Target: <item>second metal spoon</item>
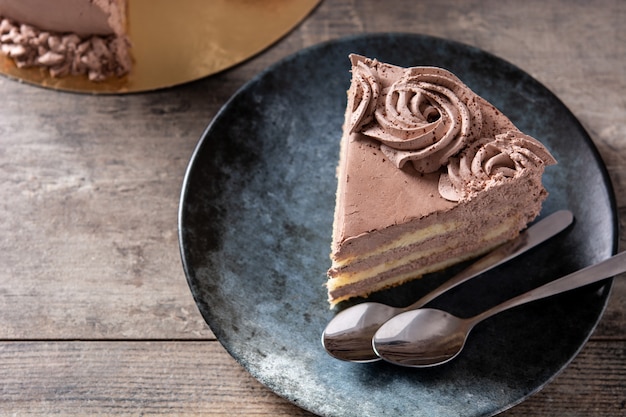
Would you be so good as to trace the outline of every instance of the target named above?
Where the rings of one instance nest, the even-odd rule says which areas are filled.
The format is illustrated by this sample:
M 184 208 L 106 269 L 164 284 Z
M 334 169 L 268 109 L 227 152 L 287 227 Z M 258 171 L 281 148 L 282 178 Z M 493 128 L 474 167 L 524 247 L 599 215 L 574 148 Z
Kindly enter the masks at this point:
M 375 351 L 386 361 L 408 367 L 429 367 L 445 363 L 456 357 L 464 347 L 468 335 L 476 324 L 496 314 L 514 307 L 554 295 L 609 278 L 626 271 L 626 251 L 604 261 L 573 273 L 527 292 L 502 303 L 473 317 L 462 319 L 441 310 L 428 308 L 418 309 L 400 314 L 386 322 L 376 333 L 372 342 Z
M 423 306 L 445 292 L 515 257 L 554 236 L 570 225 L 573 220 L 573 214 L 565 209 L 556 212 L 536 223 L 524 231 L 515 239 L 504 244 L 489 254 L 485 256 L 440 286 L 414 303 L 404 308 L 395 308 L 384 304 L 373 302 L 367 302 L 355 305 L 340 312 L 330 321 L 322 335 L 322 344 L 330 355 L 341 360 L 357 362 L 370 362 L 381 360 L 372 347 L 372 338 L 378 329 L 387 321 L 398 314 L 419 308 Z

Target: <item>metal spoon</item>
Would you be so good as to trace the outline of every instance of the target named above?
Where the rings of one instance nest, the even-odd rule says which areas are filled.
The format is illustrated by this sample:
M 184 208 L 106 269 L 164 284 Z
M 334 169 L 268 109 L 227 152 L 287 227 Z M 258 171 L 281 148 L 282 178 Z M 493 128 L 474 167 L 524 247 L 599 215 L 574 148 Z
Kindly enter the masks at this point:
M 375 351 L 382 359 L 395 364 L 410 367 L 428 367 L 445 363 L 457 356 L 464 346 L 468 334 L 477 323 L 505 310 L 527 303 L 554 295 L 605 279 L 626 271 L 626 252 L 622 252 L 602 262 L 573 273 L 515 297 L 471 318 L 462 319 L 440 310 L 425 308 L 403 313 L 389 320 L 376 332 L 372 342 Z
M 515 257 L 559 233 L 572 223 L 573 215 L 570 211 L 560 210 L 533 225 L 520 234 L 518 238 L 504 244 L 489 254 L 479 260 L 416 302 L 404 308 L 396 308 L 376 302 L 367 302 L 355 305 L 340 312 L 329 322 L 322 335 L 322 344 L 330 355 L 341 360 L 357 362 L 370 362 L 381 360 L 372 347 L 372 338 L 381 325 L 393 317 L 403 312 L 413 310 L 423 306 L 445 292 Z

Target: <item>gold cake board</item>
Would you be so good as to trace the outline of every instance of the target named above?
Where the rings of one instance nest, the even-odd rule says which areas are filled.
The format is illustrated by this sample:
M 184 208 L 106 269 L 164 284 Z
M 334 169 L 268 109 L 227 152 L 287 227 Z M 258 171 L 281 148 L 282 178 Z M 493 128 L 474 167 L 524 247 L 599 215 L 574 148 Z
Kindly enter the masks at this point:
M 129 5 L 129 37 L 132 44 L 133 68 L 127 76 L 102 82 L 89 82 L 85 76 L 50 77 L 46 70 L 38 68 L 18 69 L 10 58 L 0 54 L 0 73 L 14 79 L 48 88 L 66 91 L 100 94 L 112 93 L 119 94 L 146 91 L 169 87 L 199 79 L 226 69 L 249 58 L 265 49 L 290 31 L 312 11 L 321 0 L 177 0 L 130 0 Z

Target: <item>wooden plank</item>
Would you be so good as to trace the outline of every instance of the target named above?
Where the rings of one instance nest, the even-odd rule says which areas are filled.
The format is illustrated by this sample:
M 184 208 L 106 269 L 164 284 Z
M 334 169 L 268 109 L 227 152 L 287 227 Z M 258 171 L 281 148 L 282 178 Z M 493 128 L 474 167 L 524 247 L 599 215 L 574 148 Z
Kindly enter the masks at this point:
M 4 105 L 0 126 L 2 133 L 0 207 L 0 252 L 2 256 L 0 272 L 0 316 L 5 324 L 0 327 L 0 338 L 163 337 L 205 337 L 210 335 L 198 314 L 185 281 L 178 252 L 176 216 L 181 183 L 187 161 L 208 118 L 187 110 L 195 106 L 189 97 L 173 101 L 165 98 L 178 96 L 181 92 L 129 97 L 99 97 L 51 92 L 2 79 L 2 96 L 15 98 Z M 31 103 L 29 113 L 23 110 L 24 103 Z
M 61 414 L 65 416 L 106 415 L 129 416 L 147 415 L 264 416 L 304 416 L 308 414 L 270 392 L 248 374 L 215 342 L 62 342 L 38 343 L 6 342 L 0 344 L 0 415 L 36 416 Z
M 189 341 L 185 342 L 4 342 L 0 343 L 0 408 L 5 415 L 32 416 L 60 414 L 65 416 L 94 415 L 132 416 L 137 415 L 189 415 L 218 416 L 222 415 L 271 416 L 309 416 L 309 414 L 269 391 L 255 380 L 226 353 L 217 342 Z M 538 415 L 583 416 L 600 415 L 608 417 L 623 416 L 626 411 L 626 367 L 622 359 L 626 353 L 626 340 L 608 343 L 589 343 L 571 365 L 556 380 L 521 404 L 501 414 L 508 417 L 534 416 Z

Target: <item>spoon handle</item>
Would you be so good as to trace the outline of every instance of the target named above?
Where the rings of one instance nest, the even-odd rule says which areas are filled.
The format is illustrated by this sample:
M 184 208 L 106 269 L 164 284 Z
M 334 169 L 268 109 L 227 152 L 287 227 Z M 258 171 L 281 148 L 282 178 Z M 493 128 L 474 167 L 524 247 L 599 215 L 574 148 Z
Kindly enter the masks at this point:
M 626 250 L 601 262 L 565 276 L 513 298 L 469 319 L 472 323 L 476 323 L 503 311 L 523 304 L 551 296 L 606 279 L 626 271 Z
M 402 309 L 402 311 L 414 310 L 423 306 L 447 291 L 477 276 L 510 260 L 554 236 L 563 230 L 571 224 L 573 220 L 573 214 L 567 210 L 560 210 L 537 222 L 524 231 L 516 238 L 504 244 L 468 267 L 443 284 L 414 303 Z

